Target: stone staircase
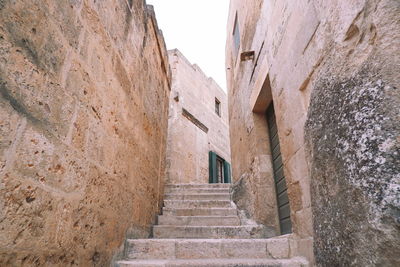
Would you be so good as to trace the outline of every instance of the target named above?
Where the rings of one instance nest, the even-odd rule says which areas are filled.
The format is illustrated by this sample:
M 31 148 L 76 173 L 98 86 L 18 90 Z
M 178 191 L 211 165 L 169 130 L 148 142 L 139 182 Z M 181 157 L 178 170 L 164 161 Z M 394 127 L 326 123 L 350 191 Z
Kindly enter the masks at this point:
M 290 258 L 290 241 L 285 237 L 269 238 L 275 235 L 274 231 L 262 225 L 244 223 L 238 215 L 238 211 L 231 199 L 230 184 L 177 184 L 175 185 L 166 185 L 163 215 L 158 216 L 158 224 L 153 227 L 153 239 L 131 239 L 126 241 L 125 260 L 117 262 L 119 267 L 137 266 L 145 267 L 156 266 L 189 266 L 198 267 L 207 266 L 224 267 L 255 266 L 259 267 L 266 266 L 288 266 L 292 267 L 309 266 L 304 258 Z

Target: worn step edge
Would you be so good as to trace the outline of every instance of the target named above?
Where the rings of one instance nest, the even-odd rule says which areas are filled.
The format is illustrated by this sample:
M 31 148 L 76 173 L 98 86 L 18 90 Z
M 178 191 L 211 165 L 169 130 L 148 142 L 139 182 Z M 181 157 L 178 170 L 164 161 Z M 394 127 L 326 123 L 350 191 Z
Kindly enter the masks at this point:
M 185 259 L 163 260 L 141 260 L 123 261 L 119 261 L 118 264 L 121 267 L 135 266 L 136 267 L 151 267 L 155 266 L 170 267 L 180 266 L 181 267 L 187 266 L 188 267 L 244 267 L 309 267 L 308 261 L 303 258 L 297 257 L 296 258 L 286 259 L 253 259 L 249 258 L 235 259 L 199 259 L 189 260 Z
M 164 192 L 167 194 L 168 193 L 190 194 L 193 193 L 230 193 L 230 188 L 176 188 L 170 187 L 172 188 L 165 188 Z
M 163 207 L 163 215 L 187 216 L 194 216 L 211 215 L 218 216 L 233 215 L 237 215 L 237 209 L 233 208 L 179 208 L 167 207 Z
M 166 184 L 165 187 L 168 188 L 230 188 L 231 186 L 231 184 Z
M 196 200 L 182 199 L 184 200 L 177 199 L 175 200 L 171 199 L 167 199 L 165 200 L 164 201 L 164 205 L 167 206 L 167 204 L 192 204 L 207 205 L 218 204 L 216 205 L 228 204 L 232 204 L 230 199 L 226 200 Z
M 227 193 L 209 193 L 189 194 L 177 194 L 179 193 L 169 194 L 169 193 L 164 195 L 164 199 L 167 200 L 230 200 L 231 198 L 231 194 Z
M 162 215 L 158 215 L 158 225 L 176 225 L 199 226 L 236 226 L 240 225 L 240 220 L 238 216 L 184 216 Z
M 222 202 L 204 203 L 206 202 L 200 203 L 180 202 L 170 202 L 164 204 L 164 207 L 169 208 L 187 208 L 191 209 L 200 208 L 229 208 L 233 206 L 228 202 Z
M 288 239 L 276 238 L 270 238 L 268 239 L 135 239 L 131 239 L 127 241 L 127 252 L 126 257 L 129 259 L 189 259 L 212 258 L 242 258 L 246 257 L 257 258 L 267 258 L 282 259 L 289 258 L 290 248 L 290 244 Z
M 231 201 L 221 200 L 210 201 L 206 200 L 196 200 L 198 201 L 190 200 L 165 200 L 164 202 L 164 206 L 170 208 L 227 208 L 232 207 Z
M 192 239 L 201 238 L 203 239 L 208 238 L 220 239 L 223 238 L 250 238 L 248 239 L 257 238 L 267 238 L 271 237 L 276 236 L 275 231 L 263 226 L 257 225 L 223 226 L 174 226 L 155 225 L 153 228 L 153 238 L 175 238 L 173 239 L 181 238 L 194 238 Z

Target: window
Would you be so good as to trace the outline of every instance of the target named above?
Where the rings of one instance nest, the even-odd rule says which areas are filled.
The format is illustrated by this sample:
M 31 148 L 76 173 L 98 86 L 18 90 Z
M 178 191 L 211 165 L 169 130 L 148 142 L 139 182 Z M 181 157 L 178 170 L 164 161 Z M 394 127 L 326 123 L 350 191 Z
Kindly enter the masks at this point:
M 221 116 L 220 108 L 221 104 L 220 106 L 220 102 L 216 97 L 215 100 L 215 113 L 219 116 Z
M 237 13 L 236 12 L 235 18 L 233 31 L 233 35 L 234 49 L 235 55 L 236 57 L 239 51 L 240 43 L 240 36 L 239 25 Z

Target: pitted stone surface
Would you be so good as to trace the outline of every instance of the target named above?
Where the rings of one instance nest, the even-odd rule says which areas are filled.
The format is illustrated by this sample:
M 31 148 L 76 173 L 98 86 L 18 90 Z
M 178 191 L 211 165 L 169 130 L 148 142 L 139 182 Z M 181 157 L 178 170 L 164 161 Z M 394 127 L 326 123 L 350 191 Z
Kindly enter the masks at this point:
M 42 1 L 0 0 L 0 266 L 107 266 L 122 245 L 126 237 L 147 237 L 160 203 L 163 187 L 170 82 L 167 52 L 152 11 L 143 1 L 83 0 Z

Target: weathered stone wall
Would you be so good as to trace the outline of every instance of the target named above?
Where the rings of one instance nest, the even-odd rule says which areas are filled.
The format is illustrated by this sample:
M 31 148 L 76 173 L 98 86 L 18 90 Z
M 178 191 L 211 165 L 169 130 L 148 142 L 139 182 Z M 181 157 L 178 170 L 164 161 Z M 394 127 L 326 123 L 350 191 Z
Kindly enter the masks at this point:
M 107 266 L 127 236 L 147 236 L 154 216 L 158 212 L 162 194 L 166 145 L 169 86 L 169 64 L 162 36 L 159 32 L 152 9 L 142 1 L 111 0 L 103 1 L 82 0 L 54 1 L 48 0 L 16 1 L 0 0 L 0 266 Z
M 209 183 L 209 152 L 211 149 L 230 163 L 230 152 L 227 95 L 215 82 L 212 78 L 208 78 L 197 65 L 192 65 L 177 49 L 169 51 L 169 60 L 171 65 L 172 77 L 172 88 L 170 98 L 167 155 L 167 183 Z M 190 118 L 184 116 L 183 109 L 187 111 L 196 119 L 201 123 L 198 127 Z M 221 117 L 216 114 L 215 109 L 215 97 L 220 101 L 221 113 Z
M 252 217 L 272 226 L 274 222 L 267 219 L 266 213 L 276 214 L 276 203 L 265 195 L 275 195 L 271 171 L 271 163 L 264 114 L 266 106 L 273 101 L 277 118 L 277 123 L 285 174 L 288 187 L 294 236 L 298 238 L 298 253 L 312 259 L 311 246 L 314 237 L 314 250 L 317 266 L 393 266 L 399 264 L 395 252 L 399 250 L 399 155 L 399 127 L 399 76 L 398 72 L 400 39 L 399 15 L 400 2 L 395 0 L 333 1 L 244 1 L 232 0 L 228 25 L 227 52 L 227 68 L 233 179 L 239 182 L 237 186 L 238 197 L 245 196 L 237 202 Z M 241 40 L 238 58 L 234 53 L 232 33 L 236 11 L 240 27 Z M 240 60 L 240 52 L 254 51 L 254 59 Z
M 263 1 L 231 1 L 227 30 L 227 47 L 226 56 L 230 130 L 233 179 L 236 183 L 234 195 L 234 199 L 239 208 L 247 212 L 247 216 L 258 222 L 274 228 L 279 234 L 279 226 L 276 205 L 275 186 L 273 182 L 272 166 L 266 117 L 263 113 L 253 113 L 250 105 L 250 101 L 254 79 L 258 76 L 253 71 L 254 61 L 240 61 L 240 51 L 237 55 L 233 46 L 233 29 L 236 13 L 237 15 L 241 42 L 239 50 L 245 52 L 247 47 L 251 47 L 257 24 L 261 14 Z M 254 43 L 258 44 L 259 39 L 255 39 Z
M 287 25 L 289 18 L 293 17 L 300 20 L 300 13 L 310 8 L 311 4 L 303 6 L 301 11 L 294 3 L 263 1 L 232 1 L 228 26 L 227 57 L 231 141 L 233 176 L 238 183 L 236 200 L 239 206 L 246 210 L 250 216 L 257 221 L 276 228 L 278 234 L 279 227 L 275 188 L 267 124 L 265 112 L 273 98 L 277 122 L 279 138 L 290 202 L 293 232 L 304 238 L 306 245 L 301 247 L 311 247 L 312 226 L 311 217 L 311 203 L 309 189 L 309 178 L 305 156 L 303 138 L 303 126 L 306 119 L 306 108 L 302 101 L 304 91 L 284 88 L 300 87 L 301 79 L 292 69 L 293 51 L 288 44 L 290 36 L 299 29 Z M 232 32 L 236 12 L 237 11 L 241 42 L 238 56 L 232 49 Z M 254 51 L 254 57 L 249 60 L 241 60 L 241 52 Z M 296 26 L 299 21 L 292 21 Z

